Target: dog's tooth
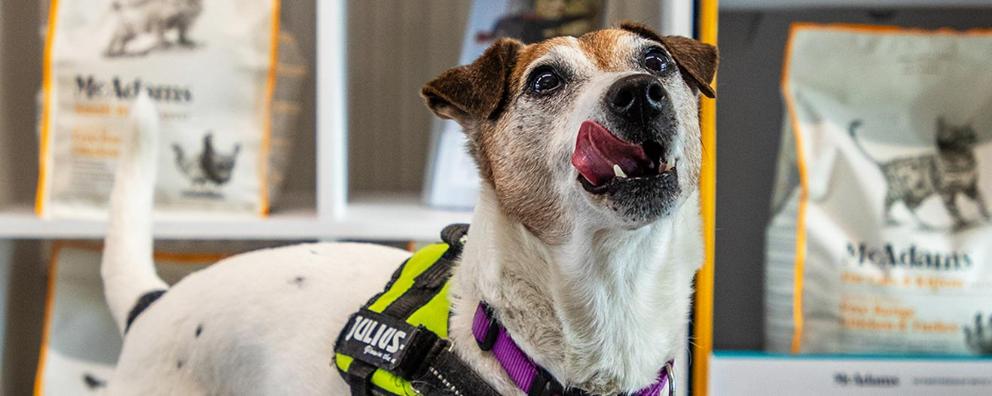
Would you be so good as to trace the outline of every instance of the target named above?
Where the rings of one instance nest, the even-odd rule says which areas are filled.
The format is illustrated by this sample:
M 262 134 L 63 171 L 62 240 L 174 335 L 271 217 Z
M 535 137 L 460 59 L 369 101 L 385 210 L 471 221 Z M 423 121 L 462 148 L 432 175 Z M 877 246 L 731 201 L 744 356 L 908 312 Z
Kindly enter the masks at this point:
M 613 170 L 615 174 L 616 177 L 621 178 L 626 178 L 628 177 L 622 169 L 618 164 L 613 164 Z

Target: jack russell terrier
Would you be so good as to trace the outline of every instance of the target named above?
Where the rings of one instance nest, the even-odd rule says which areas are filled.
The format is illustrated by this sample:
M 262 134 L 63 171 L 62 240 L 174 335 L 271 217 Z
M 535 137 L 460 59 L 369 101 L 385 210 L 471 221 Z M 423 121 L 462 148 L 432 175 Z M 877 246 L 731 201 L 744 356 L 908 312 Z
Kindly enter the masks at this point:
M 422 393 L 465 395 L 565 395 L 667 394 L 657 386 L 671 360 L 685 352 L 692 280 L 704 257 L 698 191 L 702 152 L 699 119 L 700 95 L 715 96 L 710 84 L 718 64 L 717 48 L 685 37 L 662 36 L 641 25 L 625 24 L 577 37 L 558 37 L 528 46 L 509 38 L 496 41 L 475 63 L 447 70 L 421 90 L 427 106 L 438 116 L 460 122 L 484 182 L 469 232 L 451 271 L 446 305 L 449 309 L 446 350 L 466 372 L 449 374 L 453 384 L 462 376 L 474 387 Z M 151 223 L 157 150 L 157 118 L 150 100 L 142 97 L 134 107 L 136 134 L 123 152 L 112 197 L 112 211 L 102 266 L 106 297 L 118 327 L 125 335 L 122 353 L 107 389 L 110 395 L 344 395 L 356 390 L 337 373 L 333 348 L 356 311 L 389 282 L 391 273 L 411 255 L 400 249 L 357 243 L 317 243 L 257 251 L 230 257 L 168 288 L 153 268 Z M 500 335 L 510 342 L 525 369 L 544 379 L 551 393 L 521 382 L 517 367 L 483 347 L 478 331 L 480 302 L 486 305 L 482 328 L 498 322 Z M 441 384 L 449 373 L 436 372 Z

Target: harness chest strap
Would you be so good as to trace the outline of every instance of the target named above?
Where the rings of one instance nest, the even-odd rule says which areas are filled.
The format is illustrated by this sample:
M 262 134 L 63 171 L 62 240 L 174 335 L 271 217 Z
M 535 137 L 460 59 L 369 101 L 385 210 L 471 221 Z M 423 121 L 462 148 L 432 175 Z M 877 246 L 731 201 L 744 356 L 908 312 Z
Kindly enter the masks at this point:
M 496 392 L 456 355 L 451 350 L 447 335 L 450 306 L 447 296 L 448 282 L 453 264 L 460 255 L 468 225 L 451 225 L 442 230 L 442 244 L 431 245 L 419 250 L 397 270 L 383 292 L 371 298 L 362 309 L 351 317 L 335 343 L 334 364 L 351 387 L 352 395 L 360 396 L 377 395 L 415 395 L 498 396 Z

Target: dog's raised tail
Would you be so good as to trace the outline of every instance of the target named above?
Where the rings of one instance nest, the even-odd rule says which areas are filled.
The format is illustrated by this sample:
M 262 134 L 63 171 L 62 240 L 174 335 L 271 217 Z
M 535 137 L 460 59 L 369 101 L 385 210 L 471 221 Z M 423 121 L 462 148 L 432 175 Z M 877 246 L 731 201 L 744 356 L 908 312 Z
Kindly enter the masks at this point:
M 158 277 L 153 260 L 152 214 L 158 152 L 159 117 L 156 108 L 147 94 L 141 93 L 131 109 L 131 135 L 123 137 L 114 186 L 111 195 L 109 224 L 105 241 L 101 269 L 106 300 L 119 330 L 123 334 L 141 311 L 157 299 L 167 289 L 167 284 Z

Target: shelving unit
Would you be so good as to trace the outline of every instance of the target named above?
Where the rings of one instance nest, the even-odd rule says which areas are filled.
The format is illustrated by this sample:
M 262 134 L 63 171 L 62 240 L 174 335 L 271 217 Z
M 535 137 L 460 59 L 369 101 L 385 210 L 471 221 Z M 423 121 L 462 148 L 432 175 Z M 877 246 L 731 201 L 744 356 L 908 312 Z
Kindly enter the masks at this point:
M 284 5 L 285 25 L 294 32 L 312 56 L 311 71 L 315 82 L 311 101 L 305 107 L 313 110 L 300 133 L 297 151 L 302 155 L 290 165 L 290 173 L 304 175 L 303 180 L 289 180 L 285 197 L 277 201 L 269 218 L 242 217 L 233 218 L 207 217 L 156 221 L 154 231 L 157 239 L 351 240 L 435 240 L 439 230 L 449 223 L 470 221 L 470 212 L 429 208 L 421 203 L 417 191 L 359 191 L 349 198 L 348 117 L 348 6 L 344 1 L 294 3 Z M 0 192 L 0 239 L 59 239 L 72 238 L 99 239 L 105 234 L 105 221 L 43 220 L 34 216 L 32 196 L 35 169 L 27 173 L 17 174 L 10 170 L 0 172 L 0 180 L 11 179 L 9 187 L 13 192 L 6 196 Z M 0 157 L 8 151 L 13 155 L 14 147 L 35 147 L 33 129 L 24 129 L 0 134 L 0 142 L 12 142 L 0 149 Z M 383 153 L 370 153 L 358 159 L 360 163 L 391 155 L 388 151 Z M 30 122 L 20 117 L 6 122 L 23 127 Z M 426 147 L 429 133 L 425 130 L 418 143 Z M 35 38 L 26 45 L 40 47 L 40 39 Z M 16 149 L 21 157 L 27 150 Z M 307 135 L 307 129 L 317 132 Z M 433 74 L 441 70 L 427 70 Z M 30 33 L 21 33 L 30 39 Z
M 472 214 L 464 211 L 451 211 L 426 207 L 419 202 L 419 196 L 408 194 L 391 194 L 386 197 L 367 193 L 356 197 L 346 204 L 342 217 L 335 219 L 320 217 L 311 205 L 284 205 L 280 211 L 267 218 L 255 218 L 251 217 L 155 221 L 154 232 L 157 239 L 224 239 L 287 240 L 385 240 L 395 241 L 410 240 L 427 241 L 437 239 L 439 230 L 449 223 L 468 223 Z M 104 237 L 106 222 L 78 220 L 41 220 L 35 214 L 32 207 L 25 205 L 16 205 L 0 209 L 0 239 L 98 239 Z

